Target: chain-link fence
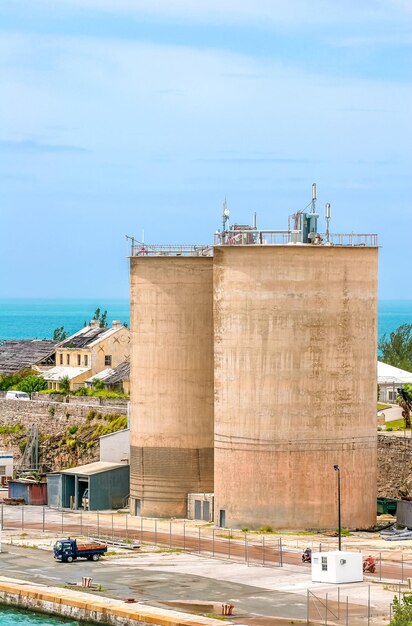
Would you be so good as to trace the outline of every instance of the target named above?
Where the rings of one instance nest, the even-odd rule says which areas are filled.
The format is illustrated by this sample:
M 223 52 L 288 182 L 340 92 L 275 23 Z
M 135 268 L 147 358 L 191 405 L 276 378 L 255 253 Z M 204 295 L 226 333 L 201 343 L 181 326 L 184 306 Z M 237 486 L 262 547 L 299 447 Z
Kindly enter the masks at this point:
M 261 534 L 228 529 L 216 528 L 209 524 L 180 520 L 150 519 L 132 516 L 126 512 L 76 511 L 68 509 L 57 510 L 44 506 L 15 506 L 0 504 L 0 524 L 4 531 L 25 533 L 30 531 L 51 532 L 57 536 L 84 536 L 122 544 L 145 543 L 171 550 L 182 551 L 272 567 L 280 567 L 284 564 L 295 565 L 302 565 L 302 551 L 309 546 L 314 551 L 326 551 L 336 549 L 336 539 L 322 539 L 321 543 L 304 539 L 293 540 L 273 533 Z M 407 587 L 412 586 L 412 554 L 399 548 L 378 551 L 344 544 L 343 550 L 363 551 L 364 556 L 371 555 L 375 561 L 375 568 L 373 572 L 366 572 L 365 577 L 376 580 L 400 583 Z
M 45 506 L 11 506 L 2 504 L 0 510 L 0 524 L 4 531 L 14 531 L 23 533 L 31 531 L 50 532 L 62 536 L 84 536 L 121 544 L 125 546 L 136 543 L 145 543 L 178 551 L 183 551 L 267 566 L 282 566 L 282 541 L 280 537 L 270 537 L 263 535 L 259 538 L 244 532 L 213 528 L 208 524 L 199 526 L 183 521 L 172 521 L 138 518 L 125 513 L 91 512 L 51 509 Z
M 378 601 L 380 590 L 369 585 L 351 590 L 347 587 L 342 589 L 338 586 L 334 588 L 328 587 L 328 591 L 316 590 L 307 590 L 307 624 L 327 626 L 370 626 L 383 623 L 387 624 L 388 611 L 382 607 L 382 603 Z

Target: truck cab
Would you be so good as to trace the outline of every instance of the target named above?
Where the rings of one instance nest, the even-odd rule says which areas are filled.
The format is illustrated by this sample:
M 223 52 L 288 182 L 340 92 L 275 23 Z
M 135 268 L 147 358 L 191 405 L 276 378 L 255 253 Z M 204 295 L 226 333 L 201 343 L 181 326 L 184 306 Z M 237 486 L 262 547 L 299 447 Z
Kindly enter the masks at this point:
M 54 546 L 54 558 L 63 562 L 72 562 L 76 558 L 75 553 L 74 546 L 75 542 L 70 539 L 61 539 L 57 540 Z

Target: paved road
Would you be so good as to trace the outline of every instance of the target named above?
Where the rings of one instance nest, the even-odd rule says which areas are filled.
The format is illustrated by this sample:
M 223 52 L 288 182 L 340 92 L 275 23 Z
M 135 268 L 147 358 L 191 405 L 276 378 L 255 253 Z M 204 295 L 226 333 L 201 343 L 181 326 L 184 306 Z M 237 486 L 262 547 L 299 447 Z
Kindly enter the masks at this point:
M 159 563 L 159 559 L 163 555 L 143 554 L 126 558 L 108 558 L 96 563 L 80 560 L 71 564 L 65 564 L 53 561 L 51 552 L 39 549 L 25 548 L 3 544 L 3 551 L 0 555 L 0 567 L 2 574 L 35 582 L 59 586 L 72 582 L 81 581 L 82 576 L 92 576 L 94 582 L 104 587 L 103 595 L 122 599 L 131 598 L 138 600 L 146 600 L 148 604 L 165 608 L 182 608 L 181 602 L 214 602 L 219 605 L 225 601 L 235 604 L 236 620 L 253 619 L 277 616 L 293 619 L 306 619 L 306 595 L 265 589 L 255 586 L 173 571 L 164 571 Z M 182 558 L 201 560 L 197 557 L 186 555 L 178 555 Z M 168 554 L 169 566 L 172 555 Z M 251 576 L 254 568 L 250 568 Z

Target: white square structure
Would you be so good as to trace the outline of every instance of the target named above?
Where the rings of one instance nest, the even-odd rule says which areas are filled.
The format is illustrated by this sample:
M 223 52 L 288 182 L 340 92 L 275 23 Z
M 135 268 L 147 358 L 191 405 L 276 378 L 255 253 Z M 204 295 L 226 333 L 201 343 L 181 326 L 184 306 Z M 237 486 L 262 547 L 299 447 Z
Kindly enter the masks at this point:
M 320 582 L 337 584 L 340 583 L 363 582 L 363 563 L 362 554 L 357 552 L 331 551 L 329 552 L 320 552 L 312 553 L 312 582 Z
M 0 483 L 2 477 L 13 477 L 13 453 L 0 450 Z

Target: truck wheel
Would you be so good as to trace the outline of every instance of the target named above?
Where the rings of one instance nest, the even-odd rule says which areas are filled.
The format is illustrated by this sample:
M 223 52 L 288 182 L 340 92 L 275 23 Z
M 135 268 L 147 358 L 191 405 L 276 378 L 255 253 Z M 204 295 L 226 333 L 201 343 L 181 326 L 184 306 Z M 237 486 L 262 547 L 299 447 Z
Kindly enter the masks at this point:
M 72 556 L 68 556 L 66 560 L 67 560 L 68 564 L 69 563 L 73 562 L 73 558 Z
M 97 554 L 93 554 L 92 556 L 92 560 L 94 561 L 98 561 L 99 559 L 99 555 Z

